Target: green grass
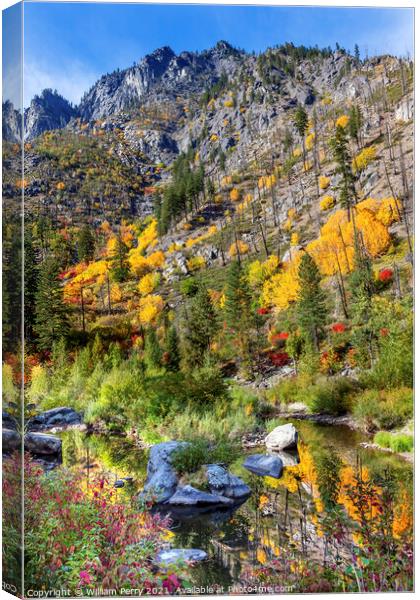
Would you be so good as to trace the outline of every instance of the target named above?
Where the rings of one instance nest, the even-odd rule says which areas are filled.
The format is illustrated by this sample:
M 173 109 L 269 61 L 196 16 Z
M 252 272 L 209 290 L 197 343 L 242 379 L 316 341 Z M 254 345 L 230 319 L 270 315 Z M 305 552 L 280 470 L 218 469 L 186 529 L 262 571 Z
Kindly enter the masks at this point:
M 414 440 L 412 435 L 400 433 L 391 433 L 389 432 L 381 431 L 376 434 L 374 438 L 374 442 L 383 448 L 387 448 L 392 450 L 394 452 L 412 452 L 414 445 Z

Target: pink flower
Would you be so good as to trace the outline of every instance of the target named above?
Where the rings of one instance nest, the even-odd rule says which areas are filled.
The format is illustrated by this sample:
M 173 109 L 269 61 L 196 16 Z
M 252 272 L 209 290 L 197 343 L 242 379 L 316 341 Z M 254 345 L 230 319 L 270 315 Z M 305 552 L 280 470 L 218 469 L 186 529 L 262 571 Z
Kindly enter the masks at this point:
M 180 587 L 180 581 L 176 575 L 174 574 L 170 574 L 163 582 L 163 588 L 167 589 L 170 594 Z
M 80 585 L 89 585 L 92 581 L 92 579 L 88 572 L 86 570 L 82 570 L 79 574 L 80 580 Z

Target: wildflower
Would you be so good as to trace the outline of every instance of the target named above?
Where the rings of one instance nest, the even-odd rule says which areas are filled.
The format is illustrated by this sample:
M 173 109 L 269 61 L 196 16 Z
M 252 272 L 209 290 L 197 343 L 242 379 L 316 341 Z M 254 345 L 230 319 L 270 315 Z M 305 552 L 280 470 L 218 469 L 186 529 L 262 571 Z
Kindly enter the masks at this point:
M 92 581 L 91 575 L 85 570 L 81 570 L 79 574 L 80 580 L 80 584 L 78 585 L 89 585 Z
M 388 282 L 392 280 L 393 276 L 393 270 L 389 268 L 385 268 L 381 270 L 378 275 L 378 279 L 382 282 Z
M 343 333 L 346 329 L 346 327 L 344 323 L 336 323 L 332 325 L 331 328 L 334 333 Z

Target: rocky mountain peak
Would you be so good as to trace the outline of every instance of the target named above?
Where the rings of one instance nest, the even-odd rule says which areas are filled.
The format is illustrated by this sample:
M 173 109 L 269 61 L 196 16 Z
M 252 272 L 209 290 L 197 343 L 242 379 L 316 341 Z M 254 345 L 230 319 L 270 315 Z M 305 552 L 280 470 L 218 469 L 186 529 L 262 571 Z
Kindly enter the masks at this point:
M 21 115 L 18 110 L 15 109 L 11 101 L 7 100 L 2 103 L 2 139 L 5 140 L 18 143 L 21 141 L 22 129 L 22 122 Z
M 77 113 L 75 108 L 64 98 L 55 91 L 46 88 L 41 94 L 34 97 L 29 107 L 25 109 L 24 118 L 24 139 L 31 139 L 38 136 L 44 131 L 65 127 L 71 118 L 75 117 Z

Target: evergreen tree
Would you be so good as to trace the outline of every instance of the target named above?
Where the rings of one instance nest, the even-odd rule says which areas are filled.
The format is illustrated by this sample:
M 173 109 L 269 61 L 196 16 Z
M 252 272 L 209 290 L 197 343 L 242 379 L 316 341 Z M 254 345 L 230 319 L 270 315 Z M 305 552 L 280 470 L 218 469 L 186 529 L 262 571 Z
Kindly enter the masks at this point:
M 308 125 L 308 116 L 306 111 L 303 105 L 299 105 L 296 111 L 293 119 L 295 127 L 301 139 L 302 147 L 303 159 L 304 165 L 306 162 L 306 156 L 305 137 Z
M 238 344 L 239 354 L 244 366 L 245 371 L 249 371 L 250 366 L 252 341 L 251 334 L 252 328 L 255 323 L 251 309 L 251 305 L 252 297 L 242 268 L 238 260 L 231 263 L 227 281 L 225 295 L 226 299 L 224 309 L 226 324 L 234 333 Z
M 167 357 L 166 362 L 166 368 L 170 371 L 178 371 L 180 362 L 179 344 L 179 340 L 177 332 L 175 326 L 170 326 L 167 332 L 165 343 L 165 352 Z
M 355 44 L 354 50 L 354 54 L 357 65 L 361 64 L 360 63 L 360 50 L 358 44 Z
M 129 274 L 129 265 L 127 260 L 128 248 L 119 235 L 116 240 L 116 245 L 111 257 L 111 275 L 113 280 L 120 283 L 125 281 Z
M 156 332 L 154 328 L 150 327 L 147 331 L 145 337 L 145 346 L 144 359 L 147 367 L 150 369 L 160 368 L 162 360 L 162 352 Z
M 321 275 L 315 262 L 309 254 L 305 253 L 301 259 L 298 272 L 299 290 L 296 308 L 297 322 L 308 341 L 314 349 L 319 350 L 319 344 L 326 322 L 327 309 L 326 308 L 326 295 L 320 284 L 321 280 Z
M 21 341 L 22 309 L 22 301 L 21 297 L 22 287 L 22 251 L 21 244 L 22 238 L 20 222 L 16 219 L 4 220 L 3 227 L 3 233 L 2 256 L 3 260 L 2 283 L 2 294 L 3 348 L 11 351 L 15 351 L 17 346 Z
M 351 107 L 350 112 L 349 127 L 350 137 L 356 142 L 359 147 L 360 144 L 360 137 L 359 139 L 361 129 L 363 124 L 363 119 L 360 107 L 357 103 Z
M 62 288 L 58 279 L 59 270 L 59 266 L 54 257 L 47 257 L 41 266 L 39 276 L 38 288 L 36 293 L 35 314 L 35 332 L 38 337 L 37 341 L 38 347 L 42 350 L 50 350 L 55 342 L 67 336 L 69 330 L 68 311 L 66 306 L 63 301 L 63 293 Z
M 26 342 L 31 342 L 33 339 L 33 335 L 35 323 L 35 311 L 36 295 L 38 284 L 38 266 L 33 242 L 31 229 L 27 228 L 25 232 L 24 247 L 24 311 L 25 317 L 24 321 L 25 327 L 25 338 Z
M 348 145 L 349 144 L 347 136 L 343 127 L 337 125 L 335 134 L 331 141 L 331 146 L 336 164 L 336 172 L 340 175 L 339 192 L 339 199 L 341 204 L 347 211 L 349 222 L 351 218 L 351 210 L 356 200 L 355 179 L 352 169 L 352 163 L 351 156 Z
M 201 284 L 197 293 L 191 301 L 188 319 L 188 327 L 185 338 L 186 343 L 185 354 L 185 361 L 191 366 L 203 366 L 206 356 L 210 350 L 211 343 L 217 330 L 217 324 L 216 315 L 207 289 Z
M 87 223 L 78 231 L 77 243 L 78 257 L 79 261 L 89 262 L 94 259 L 95 245 L 95 240 L 90 227 Z
M 371 322 L 372 312 L 372 300 L 374 293 L 374 279 L 371 261 L 364 247 L 362 238 L 359 232 L 355 229 L 355 266 L 353 271 L 349 277 L 349 284 L 351 296 L 350 309 L 353 325 L 353 344 L 357 351 L 359 358 L 360 364 L 365 364 L 371 362 L 373 351 L 372 346 L 373 338 L 373 334 Z

